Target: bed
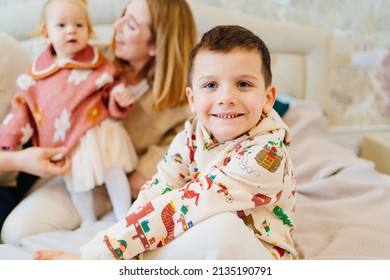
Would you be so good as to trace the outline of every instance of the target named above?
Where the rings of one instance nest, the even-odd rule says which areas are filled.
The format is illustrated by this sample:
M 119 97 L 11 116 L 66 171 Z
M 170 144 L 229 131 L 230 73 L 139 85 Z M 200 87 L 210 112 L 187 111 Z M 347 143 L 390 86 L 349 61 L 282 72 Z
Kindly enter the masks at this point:
M 375 170 L 373 162 L 360 158 L 352 151 L 333 143 L 329 139 L 325 105 L 330 92 L 330 52 L 332 36 L 325 31 L 309 26 L 265 20 L 227 11 L 201 3 L 195 0 L 188 1 L 193 10 L 200 35 L 216 24 L 237 24 L 245 26 L 260 36 L 266 43 L 271 51 L 274 80 L 281 102 L 289 106 L 283 118 L 292 131 L 293 139 L 290 149 L 291 156 L 294 162 L 297 181 L 297 202 L 295 219 L 296 227 L 294 238 L 300 259 L 390 259 L 390 177 Z M 54 249 L 75 252 L 98 231 L 113 224 L 113 213 L 108 213 L 98 222 L 87 228 L 83 228 L 72 231 L 53 231 L 25 237 L 16 245 L 0 244 L 0 259 L 31 259 L 32 253 L 38 249 Z M 39 7 L 42 1 L 28 1 L 28 8 L 16 5 L 0 11 L 0 30 L 14 37 L 31 56 L 35 55 L 43 45 L 41 40 L 27 38 L 24 26 L 35 26 L 38 18 L 33 10 L 39 11 Z M 111 35 L 110 25 L 119 15 L 127 0 L 115 1 L 95 0 L 90 2 L 90 10 L 100 42 L 107 43 Z M 10 97 L 2 93 L 0 106 L 3 111 Z M 8 23 L 13 21 L 22 23 L 17 28 Z M 28 16 L 21 12 L 22 8 L 29 11 Z M 0 40 L 6 35 L 0 33 Z

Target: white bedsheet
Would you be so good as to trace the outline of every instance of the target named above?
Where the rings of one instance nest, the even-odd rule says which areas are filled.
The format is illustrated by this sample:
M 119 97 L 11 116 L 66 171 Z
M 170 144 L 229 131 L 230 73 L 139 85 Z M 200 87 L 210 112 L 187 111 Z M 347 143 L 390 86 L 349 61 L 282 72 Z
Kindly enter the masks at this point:
M 291 147 L 291 157 L 293 158 L 297 177 L 297 202 L 295 220 L 297 227 L 294 238 L 302 259 L 390 259 L 390 180 L 385 180 L 384 176 L 374 170 L 374 163 L 357 157 L 350 151 L 327 140 L 326 133 L 325 119 L 318 107 L 307 101 L 297 101 L 291 106 L 284 119 L 292 130 L 293 140 Z
M 292 130 L 293 140 L 290 150 L 295 166 L 297 181 L 297 202 L 295 220 L 297 228 L 294 237 L 301 259 L 390 259 L 390 180 L 386 180 L 384 176 L 374 170 L 373 163 L 359 158 L 350 151 L 334 144 L 327 139 L 325 118 L 317 105 L 307 101 L 296 100 L 290 107 L 284 118 Z M 55 249 L 73 252 L 78 252 L 79 247 L 94 236 L 96 232 L 111 225 L 114 219 L 111 212 L 101 220 L 87 228 L 82 228 L 71 232 L 65 231 L 47 232 L 24 238 L 18 247 L 10 245 L 0 245 L 0 259 L 31 259 L 32 253 L 38 249 Z

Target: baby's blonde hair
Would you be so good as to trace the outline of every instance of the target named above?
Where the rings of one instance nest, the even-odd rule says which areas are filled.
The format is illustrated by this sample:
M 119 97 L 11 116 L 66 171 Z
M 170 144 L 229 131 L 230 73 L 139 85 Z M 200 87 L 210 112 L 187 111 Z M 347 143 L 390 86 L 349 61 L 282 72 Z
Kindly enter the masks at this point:
M 74 3 L 84 10 L 86 17 L 88 32 L 90 38 L 94 37 L 93 27 L 92 22 L 89 15 L 87 7 L 87 0 L 47 0 L 43 5 L 41 9 L 41 16 L 40 25 L 31 32 L 30 35 L 33 36 L 43 35 L 46 29 L 46 20 L 47 12 L 48 8 L 52 3 L 62 1 Z

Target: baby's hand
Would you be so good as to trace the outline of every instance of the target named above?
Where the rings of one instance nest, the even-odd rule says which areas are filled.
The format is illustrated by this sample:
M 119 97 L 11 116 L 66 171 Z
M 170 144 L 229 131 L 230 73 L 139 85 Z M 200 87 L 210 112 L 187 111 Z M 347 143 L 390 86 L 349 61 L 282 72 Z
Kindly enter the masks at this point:
M 135 98 L 133 96 L 122 84 L 119 85 L 115 86 L 112 91 L 113 96 L 115 101 L 122 107 L 127 107 L 131 105 L 135 102 Z

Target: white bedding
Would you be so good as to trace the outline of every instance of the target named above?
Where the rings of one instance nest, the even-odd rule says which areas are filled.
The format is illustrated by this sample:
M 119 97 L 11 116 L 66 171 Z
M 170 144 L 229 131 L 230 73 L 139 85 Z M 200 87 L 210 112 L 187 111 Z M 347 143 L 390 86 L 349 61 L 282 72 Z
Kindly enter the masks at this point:
M 372 162 L 359 158 L 349 150 L 338 146 L 327 139 L 325 123 L 325 119 L 316 105 L 306 101 L 299 101 L 294 104 L 284 118 L 287 124 L 292 128 L 293 140 L 291 147 L 291 157 L 293 158 L 297 177 L 297 203 L 295 220 L 297 227 L 295 235 L 295 240 L 302 259 L 390 259 L 390 180 L 376 171 Z
M 359 158 L 350 151 L 334 144 L 327 139 L 326 128 L 326 120 L 318 106 L 309 101 L 298 100 L 291 104 L 290 108 L 284 117 L 285 122 L 291 127 L 293 138 L 290 150 L 295 167 L 297 180 L 297 202 L 295 220 L 297 228 L 294 237 L 301 259 L 390 259 L 390 180 L 386 177 L 374 170 L 373 163 Z M 80 246 L 93 237 L 95 233 L 113 223 L 113 217 L 110 213 L 94 224 L 87 228 L 78 229 L 74 231 L 53 231 L 27 237 L 21 240 L 19 247 L 8 245 L 0 245 L 0 259 L 30 259 L 33 252 L 38 249 L 57 249 L 72 252 L 77 252 Z

